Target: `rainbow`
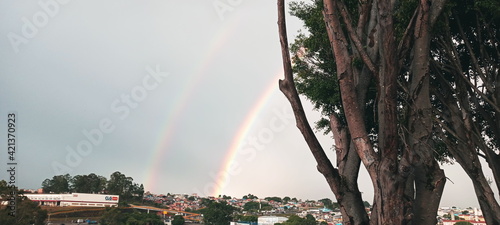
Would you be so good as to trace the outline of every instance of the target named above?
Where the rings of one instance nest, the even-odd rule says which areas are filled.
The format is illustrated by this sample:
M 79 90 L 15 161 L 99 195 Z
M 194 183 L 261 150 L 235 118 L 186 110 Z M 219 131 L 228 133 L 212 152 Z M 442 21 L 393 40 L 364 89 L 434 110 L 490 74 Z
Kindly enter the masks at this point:
M 212 38 L 209 45 L 202 58 L 202 63 L 194 68 L 192 75 L 184 84 L 182 90 L 183 90 L 174 101 L 172 105 L 172 108 L 166 116 L 164 122 L 161 122 L 161 130 L 157 132 L 159 134 L 154 148 L 147 165 L 151 165 L 149 170 L 145 171 L 143 177 L 145 177 L 145 185 L 150 191 L 155 187 L 157 179 L 160 175 L 160 167 L 163 160 L 167 157 L 168 149 L 176 127 L 178 119 L 181 116 L 189 102 L 203 78 L 204 73 L 216 58 L 215 56 L 231 36 L 233 28 L 238 24 L 239 20 L 233 20 L 233 22 L 225 25 L 220 28 Z
M 223 188 L 227 186 L 227 179 L 225 179 L 223 175 L 225 171 L 230 171 L 231 165 L 235 159 L 239 150 L 243 147 L 242 144 L 248 133 L 251 130 L 252 126 L 262 110 L 270 98 L 278 88 L 278 82 L 279 78 L 283 77 L 283 73 L 281 71 L 272 81 L 262 94 L 260 96 L 246 116 L 236 133 L 228 149 L 219 172 L 216 174 L 219 174 L 217 179 L 215 182 L 215 186 L 214 191 L 211 196 L 215 196 L 216 197 L 222 194 Z

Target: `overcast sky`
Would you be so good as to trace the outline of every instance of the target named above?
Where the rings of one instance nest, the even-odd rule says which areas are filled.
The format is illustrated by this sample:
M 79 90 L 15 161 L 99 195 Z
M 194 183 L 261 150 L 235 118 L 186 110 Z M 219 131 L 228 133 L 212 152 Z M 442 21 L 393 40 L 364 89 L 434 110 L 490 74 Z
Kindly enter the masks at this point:
M 0 114 L 4 121 L 0 127 L 1 144 L 6 142 L 8 112 L 16 112 L 17 121 L 16 183 L 22 188 L 39 188 L 43 180 L 67 172 L 72 176 L 93 173 L 107 177 L 117 170 L 145 185 L 145 190 L 157 193 L 197 193 L 202 196 L 211 195 L 218 186 L 219 193 L 239 197 L 251 193 L 260 197 L 273 196 L 287 196 L 308 199 L 334 198 L 323 177 L 317 172 L 314 160 L 294 123 L 289 104 L 278 89 L 277 80 L 282 70 L 281 56 L 276 22 L 277 18 L 276 2 L 267 0 L 218 0 L 203 1 L 157 0 L 139 1 L 53 0 L 25 1 L 5 0 L 0 2 Z M 452 182 L 447 182 L 442 202 L 443 206 L 477 206 L 471 183 L 458 166 L 445 166 L 447 175 Z M 365 200 L 372 201 L 372 188 L 368 177 L 364 171 L 360 178 L 360 185 Z M 294 18 L 288 17 L 289 40 L 293 39 L 302 25 Z M 7 179 L 8 156 L 5 143 L 0 157 L 3 170 L 0 174 L 0 179 Z M 320 139 L 333 160 L 332 139 L 321 135 Z M 318 119 L 318 112 L 309 111 L 310 123 Z M 310 104 L 304 101 L 307 109 L 311 109 Z

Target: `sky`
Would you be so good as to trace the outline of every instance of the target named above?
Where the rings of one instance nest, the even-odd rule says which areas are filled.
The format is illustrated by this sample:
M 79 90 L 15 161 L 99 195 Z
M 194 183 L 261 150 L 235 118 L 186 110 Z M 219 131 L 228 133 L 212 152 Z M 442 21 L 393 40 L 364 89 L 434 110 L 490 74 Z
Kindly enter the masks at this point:
M 2 145 L 0 179 L 10 179 L 8 163 L 16 162 L 15 185 L 24 188 L 40 188 L 43 180 L 67 173 L 73 176 L 93 173 L 107 177 L 117 171 L 133 178 L 135 183 L 144 184 L 145 190 L 155 193 L 181 193 L 208 196 L 221 194 L 239 197 L 251 193 L 260 197 L 275 196 L 316 200 L 334 197 L 322 175 L 316 169 L 316 164 L 295 124 L 289 103 L 278 89 L 278 79 L 283 77 L 280 45 L 278 36 L 276 2 L 267 0 L 214 0 L 206 1 L 157 0 L 141 1 L 52 0 L 26 1 L 5 0 L 0 2 L 0 117 L 5 121 L 0 124 L 1 143 L 7 143 L 8 115 L 13 114 L 16 119 L 16 149 L 14 161 L 9 161 L 6 144 Z M 478 207 L 471 183 L 458 165 L 444 165 L 448 179 L 442 201 L 442 206 Z M 360 186 L 364 199 L 371 202 L 373 191 L 368 175 L 362 170 L 360 178 Z M 288 15 L 288 32 L 290 41 L 297 35 L 303 23 Z M 330 158 L 335 161 L 331 137 L 318 132 L 319 139 Z M 307 100 L 303 100 L 311 124 L 320 116 Z

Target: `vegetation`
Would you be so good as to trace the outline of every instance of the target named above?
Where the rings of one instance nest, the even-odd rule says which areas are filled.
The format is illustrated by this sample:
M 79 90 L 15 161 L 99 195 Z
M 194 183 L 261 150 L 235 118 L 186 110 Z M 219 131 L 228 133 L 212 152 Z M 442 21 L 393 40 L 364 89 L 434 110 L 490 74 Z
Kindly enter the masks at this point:
M 318 164 L 317 168 L 324 176 L 340 205 L 345 224 L 437 224 L 435 216 L 446 179 L 438 162 L 456 159 L 471 179 L 487 224 L 500 224 L 500 207 L 483 173 L 479 157 L 485 158 L 494 175 L 498 188 L 500 183 L 500 123 L 497 117 L 500 113 L 500 92 L 498 88 L 500 60 L 498 31 L 500 4 L 492 0 L 469 1 L 437 0 L 423 1 L 384 1 L 316 0 L 309 3 L 295 2 L 290 5 L 291 13 L 304 22 L 308 34 L 300 34 L 289 49 L 284 18 L 284 0 L 279 0 L 279 28 L 285 75 L 278 85 L 293 109 L 298 126 Z M 315 127 L 332 133 L 337 157 L 336 167 L 331 163 L 306 118 L 299 94 L 308 98 L 323 115 Z M 364 210 L 365 205 L 357 185 L 360 164 L 366 168 L 372 180 L 374 190 L 372 215 L 369 219 Z
M 222 202 L 212 202 L 208 203 L 207 207 L 199 211 L 199 212 L 203 214 L 203 220 L 205 224 L 210 225 L 229 225 L 233 218 L 233 213 L 236 209 L 234 207 L 229 205 L 225 202 L 224 201 Z
M 469 1 L 450 1 L 451 5 L 444 18 L 440 30 L 433 39 L 431 69 L 433 86 L 432 93 L 434 109 L 436 116 L 436 126 L 441 132 L 436 132 L 436 139 L 440 140 L 445 148 L 461 166 L 472 181 L 477 198 L 487 224 L 500 224 L 500 205 L 494 195 L 489 181 L 485 176 L 479 159 L 484 158 L 493 174 L 497 189 L 500 190 L 500 127 L 499 119 L 500 111 L 500 91 L 498 83 L 500 79 L 500 53 L 498 49 L 499 44 L 500 5 L 498 1 L 485 0 Z
M 312 215 L 308 214 L 305 218 L 302 218 L 296 215 L 291 215 L 288 219 L 288 220 L 282 223 L 277 223 L 274 225 L 315 225 L 317 224 L 316 220 Z
M 110 194 L 120 195 L 122 201 L 141 201 L 143 197 L 144 192 L 144 188 L 142 184 L 133 183 L 133 179 L 131 177 L 127 177 L 123 174 L 117 171 L 111 174 L 109 181 L 107 183 L 106 192 Z
M 219 195 L 219 199 L 220 198 L 227 200 L 232 199 L 232 197 L 231 196 L 221 195 L 223 196 Z
M 272 210 L 272 206 L 270 204 L 266 203 L 256 202 L 252 201 L 244 204 L 243 209 L 243 210 L 253 212 L 257 212 L 260 210 Z
M 122 208 L 107 208 L 101 219 L 100 223 L 104 225 L 120 225 L 124 224 L 133 225 L 162 225 L 164 224 L 162 220 L 158 215 L 151 213 L 140 212 L 136 210 L 129 210 Z
M 183 225 L 185 224 L 185 220 L 183 216 L 181 215 L 176 215 L 173 217 L 172 224 L 173 225 Z
M 332 210 L 339 207 L 339 205 L 331 200 L 332 199 L 327 198 L 323 198 L 325 199 L 318 200 L 323 203 L 324 207 Z
M 9 199 L 8 198 L 12 193 L 13 190 L 16 194 L 16 203 L 15 216 L 11 214 L 11 207 L 2 206 L 0 209 L 0 224 L 23 225 L 28 224 L 43 225 L 48 215 L 46 210 L 42 210 L 38 205 L 38 204 L 22 196 L 22 194 L 18 194 L 18 189 L 14 190 L 8 186 L 7 182 L 1 179 L 0 184 L 0 197 L 1 199 L 0 204 Z
M 68 174 L 55 176 L 51 179 L 45 179 L 42 183 L 42 188 L 45 193 L 68 193 L 72 192 L 81 193 L 103 193 L 120 195 L 120 203 L 133 202 L 141 202 L 144 192 L 144 188 L 142 184 L 133 183 L 133 178 L 127 176 L 117 171 L 110 175 L 110 179 L 108 180 L 104 177 L 92 173 L 88 175 L 77 175 L 72 177 Z
M 472 223 L 465 221 L 458 221 L 460 222 L 456 222 L 455 225 L 474 225 Z
M 280 203 L 284 201 L 279 197 L 266 197 L 265 200 L 270 201 L 280 202 Z
M 107 179 L 103 176 L 99 176 L 93 173 L 92 173 L 88 175 L 78 175 L 74 176 L 71 180 L 71 188 L 72 192 L 83 193 L 99 193 L 103 192 L 106 188 L 107 183 Z
M 258 199 L 258 197 L 252 194 L 247 194 L 249 195 L 245 195 L 241 198 L 244 199 Z
M 68 174 L 64 175 L 61 175 L 55 176 L 51 179 L 45 179 L 42 183 L 42 188 L 44 193 L 66 193 L 70 192 L 70 188 L 71 176 Z
M 235 221 L 244 222 L 257 222 L 258 220 L 258 216 L 254 215 L 236 215 L 234 218 Z

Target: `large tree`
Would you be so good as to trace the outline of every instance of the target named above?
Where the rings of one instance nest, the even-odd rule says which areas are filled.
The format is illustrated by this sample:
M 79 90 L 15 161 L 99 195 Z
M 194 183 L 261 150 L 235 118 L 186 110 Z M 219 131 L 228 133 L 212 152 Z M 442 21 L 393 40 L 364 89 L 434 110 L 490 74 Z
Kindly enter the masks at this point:
M 441 32 L 437 34 L 433 41 L 431 68 L 432 78 L 434 83 L 432 92 L 435 106 L 436 122 L 438 129 L 437 136 L 443 142 L 447 149 L 468 175 L 472 181 L 476 195 L 487 224 L 500 224 L 500 206 L 494 195 L 488 180 L 483 173 L 480 157 L 484 158 L 492 171 L 497 188 L 500 188 L 500 117 L 500 77 L 499 73 L 500 63 L 499 41 L 500 7 L 500 2 L 487 0 L 469 1 L 458 1 L 448 12 L 441 26 Z
M 52 179 L 45 179 L 42 183 L 42 188 L 44 193 L 69 193 L 70 191 L 70 184 L 72 177 L 68 174 L 65 175 L 59 175 L 55 176 L 54 175 Z
M 129 202 L 130 201 L 138 201 L 142 199 L 144 193 L 144 189 L 143 184 L 138 184 L 133 182 L 133 177 L 128 177 L 120 172 L 116 171 L 110 175 L 110 178 L 107 183 L 106 189 L 107 193 L 112 194 L 120 195 L 121 200 Z
M 333 135 L 337 156 L 337 167 L 333 166 L 316 137 L 306 118 L 295 83 L 284 20 L 284 2 L 279 0 L 279 23 L 285 78 L 279 82 L 280 89 L 291 103 L 297 124 L 318 164 L 318 170 L 323 174 L 339 203 L 345 224 L 435 224 L 437 210 L 445 182 L 444 172 L 440 169 L 433 152 L 429 74 L 431 30 L 444 6 L 444 0 L 399 2 L 393 1 L 348 1 L 332 0 L 316 1 L 307 7 L 320 10 L 331 54 L 325 46 L 320 52 L 302 48 L 298 58 L 312 54 L 313 58 L 300 64 L 309 68 L 322 82 L 315 82 L 316 86 L 303 86 L 313 92 L 313 97 L 318 97 L 323 101 L 312 101 L 321 106 L 326 117 L 322 124 L 327 124 Z M 373 211 L 369 220 L 364 210 L 363 201 L 357 186 L 357 178 L 360 160 L 368 171 L 374 187 Z M 321 61 L 323 56 L 329 55 L 332 59 Z M 396 15 L 400 11 L 411 12 L 406 14 Z M 398 91 L 398 85 L 402 85 L 402 91 Z M 332 66 L 325 66 L 328 60 Z M 318 22 L 311 25 L 321 26 Z
M 84 193 L 101 193 L 106 187 L 107 180 L 104 176 L 99 176 L 93 173 L 92 173 L 88 175 L 77 175 L 72 178 L 72 188 L 73 192 Z
M 203 220 L 205 224 L 212 225 L 229 225 L 232 220 L 235 209 L 233 206 L 227 204 L 227 202 L 223 201 L 221 202 L 212 202 L 208 203 L 207 207 L 201 210 L 200 210 L 203 215 Z

